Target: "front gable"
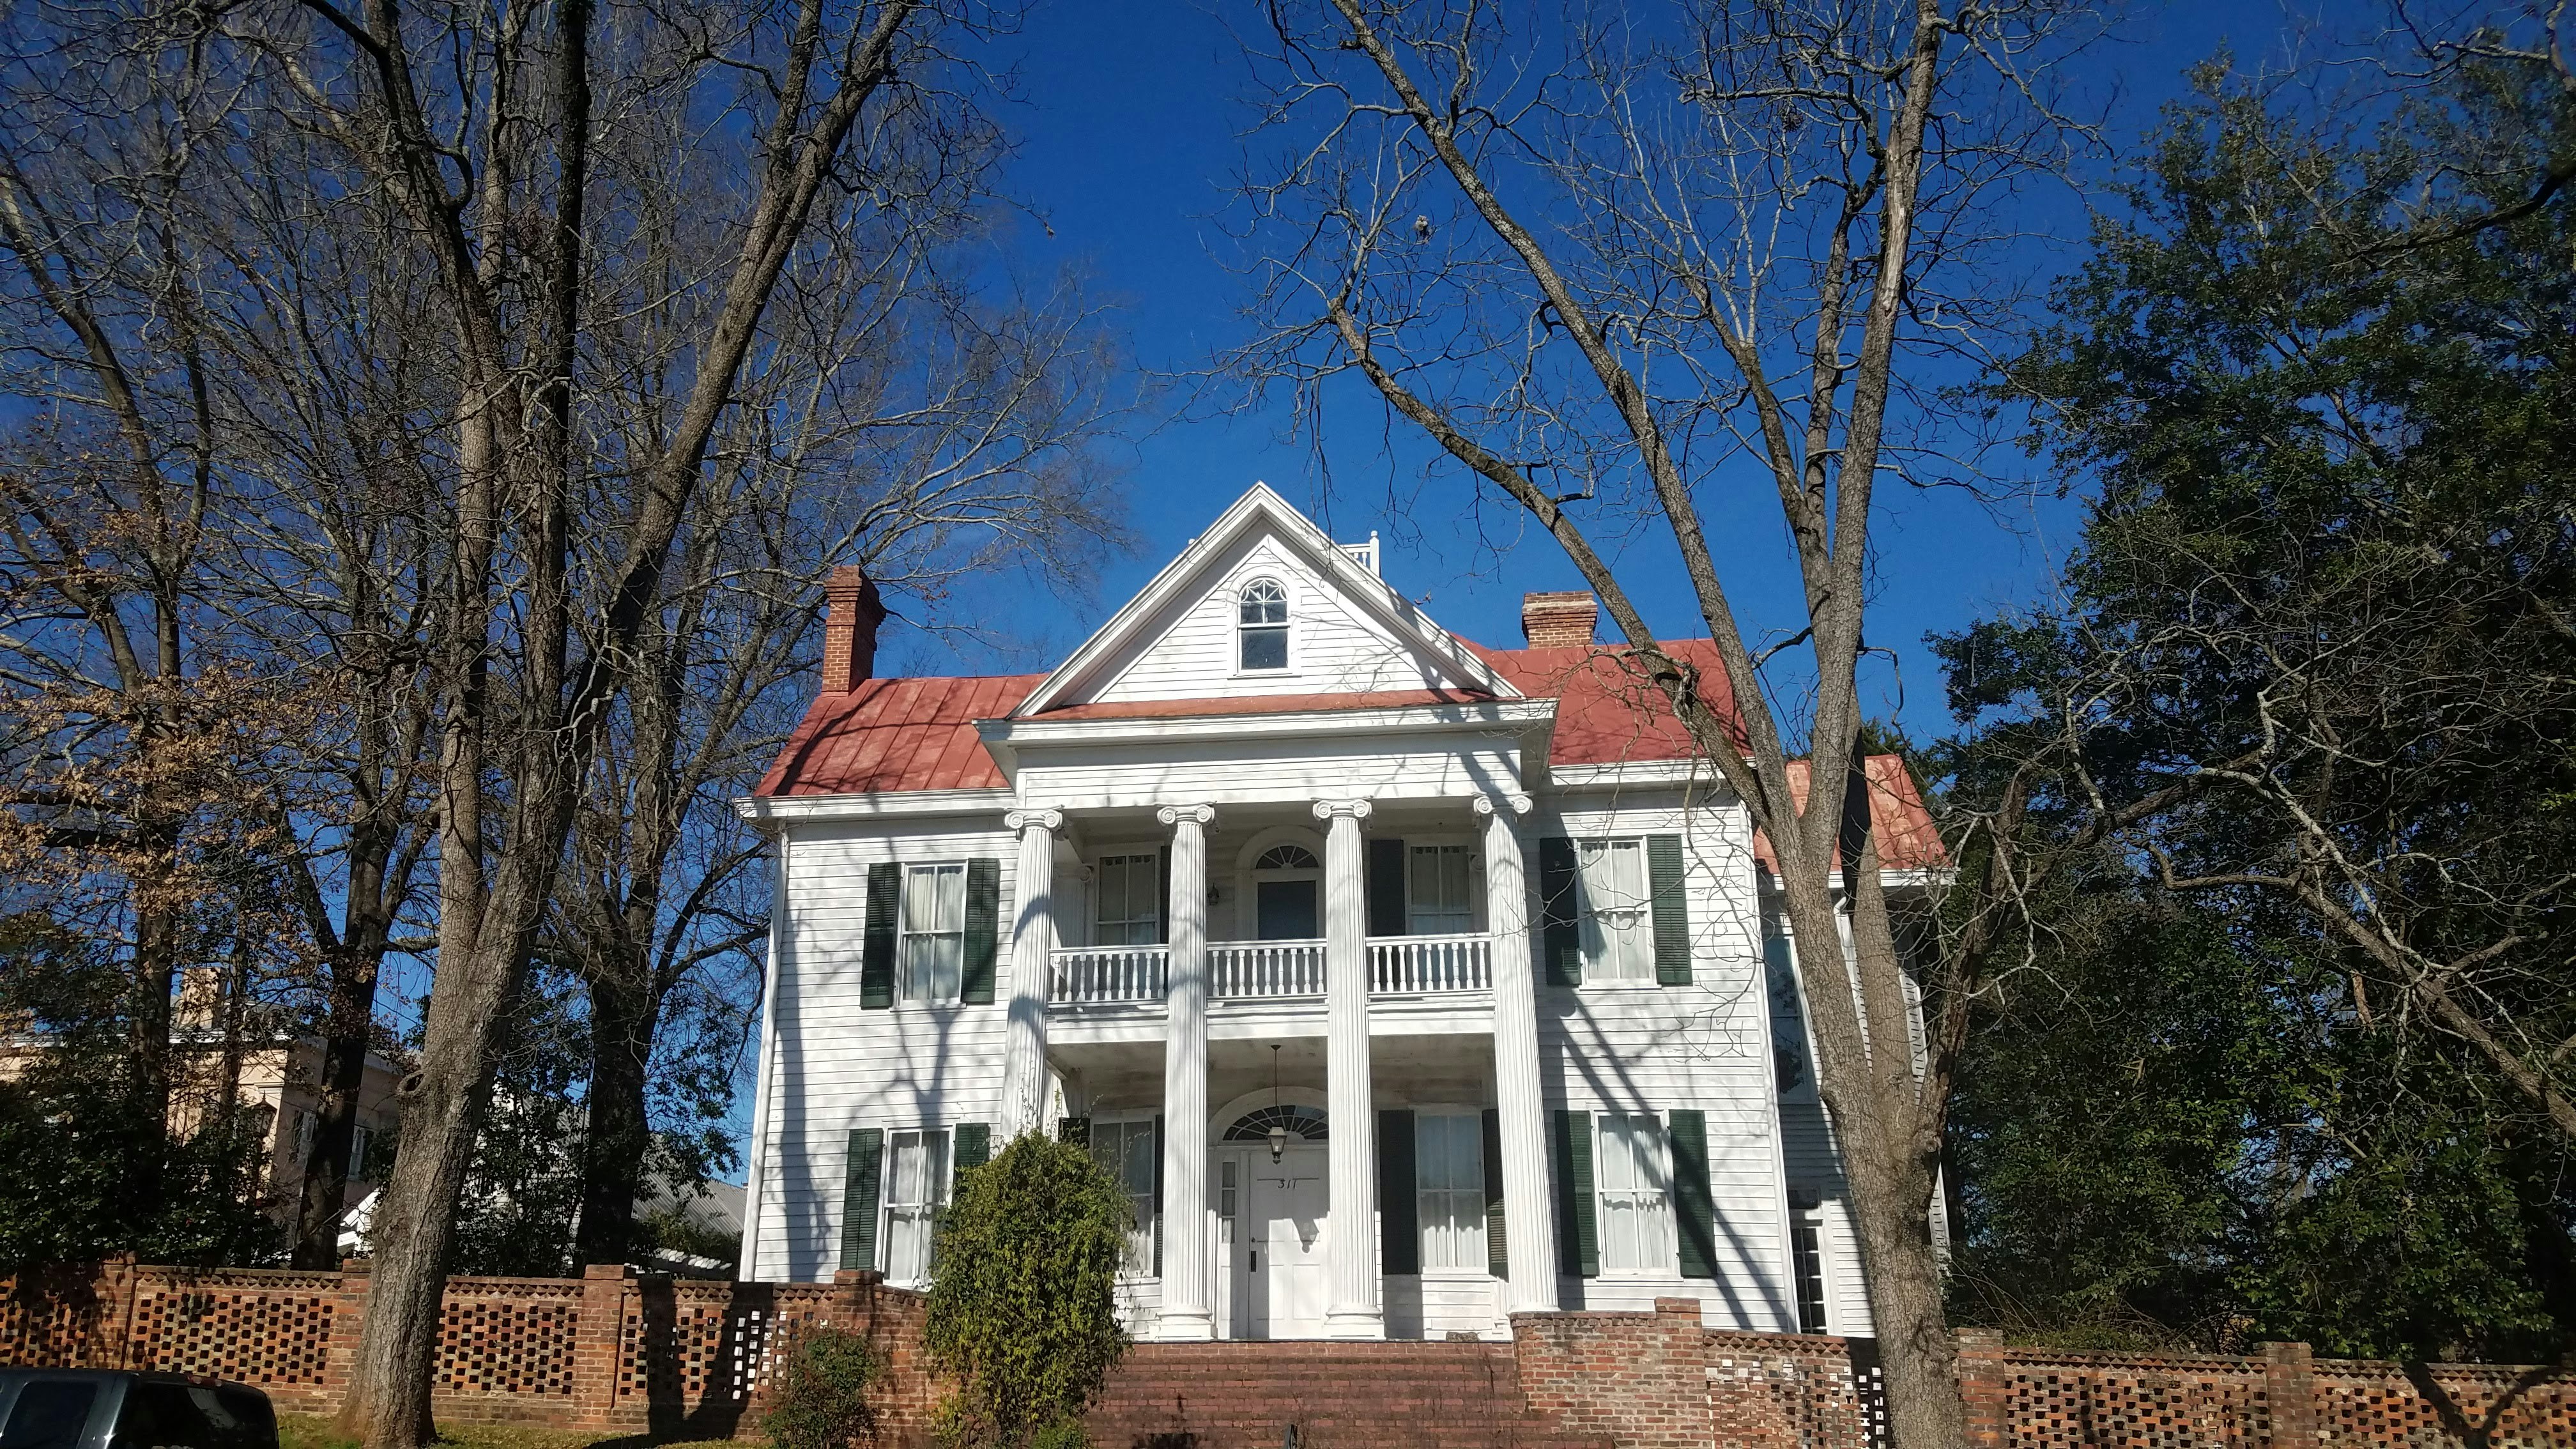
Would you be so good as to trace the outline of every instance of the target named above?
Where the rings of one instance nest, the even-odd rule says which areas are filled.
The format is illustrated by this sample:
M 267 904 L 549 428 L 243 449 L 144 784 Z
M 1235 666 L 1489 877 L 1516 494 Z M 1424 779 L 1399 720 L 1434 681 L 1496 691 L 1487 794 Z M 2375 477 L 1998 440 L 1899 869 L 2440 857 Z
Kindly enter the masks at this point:
M 1287 696 L 1382 695 L 1429 691 L 1513 699 L 1519 691 L 1267 489 L 1257 484 L 1055 672 L 1013 714 L 1021 718 L 1083 705 Z M 1274 585 L 1286 601 L 1287 665 L 1277 669 L 1241 667 L 1240 609 L 1246 590 L 1258 584 Z

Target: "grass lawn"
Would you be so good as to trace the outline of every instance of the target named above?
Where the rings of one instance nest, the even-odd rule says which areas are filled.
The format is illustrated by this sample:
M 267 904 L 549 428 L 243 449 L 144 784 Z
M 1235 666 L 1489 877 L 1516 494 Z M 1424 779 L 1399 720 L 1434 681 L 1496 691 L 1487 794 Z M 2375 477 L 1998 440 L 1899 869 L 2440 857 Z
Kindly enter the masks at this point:
M 583 1430 L 557 1430 L 518 1426 L 474 1424 L 441 1424 L 438 1443 L 461 1449 L 587 1449 L 593 1445 L 611 1443 L 636 1444 L 640 1438 L 631 1434 L 604 1434 Z M 278 1420 L 280 1449 L 358 1449 L 356 1441 L 333 1432 L 329 1419 L 280 1413 Z M 733 1446 L 737 1441 L 673 1441 L 660 1441 L 667 1446 L 695 1444 Z

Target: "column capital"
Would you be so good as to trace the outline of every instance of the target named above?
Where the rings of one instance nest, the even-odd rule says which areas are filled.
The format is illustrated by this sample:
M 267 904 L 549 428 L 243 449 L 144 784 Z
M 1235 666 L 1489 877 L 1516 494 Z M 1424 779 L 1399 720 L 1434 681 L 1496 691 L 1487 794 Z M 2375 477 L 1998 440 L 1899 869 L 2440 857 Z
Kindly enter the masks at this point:
M 1035 825 L 1051 833 L 1062 829 L 1065 818 L 1062 810 L 1050 808 L 1009 811 L 1004 818 L 1005 827 L 1017 833 Z
M 1312 807 L 1315 818 L 1327 821 L 1346 816 L 1357 821 L 1365 821 L 1372 814 L 1373 806 L 1370 800 L 1362 798 L 1343 800 L 1316 800 Z
M 1526 816 L 1534 806 L 1531 797 L 1521 792 L 1502 792 L 1498 794 L 1480 794 L 1471 799 L 1471 810 L 1478 818 L 1491 818 L 1506 809 L 1514 816 Z
M 1164 826 L 1173 826 L 1185 821 L 1205 827 L 1213 824 L 1215 813 L 1213 806 L 1204 804 L 1165 806 L 1158 809 L 1157 818 Z

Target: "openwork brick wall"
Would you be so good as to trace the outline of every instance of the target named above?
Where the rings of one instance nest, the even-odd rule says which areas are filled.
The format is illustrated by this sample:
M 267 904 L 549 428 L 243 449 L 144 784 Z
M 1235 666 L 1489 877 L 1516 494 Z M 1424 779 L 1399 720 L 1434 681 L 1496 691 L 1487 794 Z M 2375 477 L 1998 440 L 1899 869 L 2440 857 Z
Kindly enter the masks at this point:
M 678 1282 L 604 1267 L 581 1279 L 451 1279 L 444 1303 L 432 1407 L 441 1420 L 533 1423 L 682 1438 L 752 1435 L 776 1367 L 798 1336 L 826 1325 L 867 1333 L 888 1364 L 875 1396 L 881 1445 L 926 1444 L 940 1387 L 923 1354 L 924 1299 L 855 1273 L 825 1286 Z M 2312 1360 L 2303 1344 L 2268 1344 L 2260 1357 L 2073 1353 L 2011 1346 L 1964 1329 L 1957 1346 L 1971 1444 L 1980 1449 L 2524 1449 L 2576 1447 L 2576 1369 Z M 1836 1338 L 1704 1332 L 1696 1300 L 1670 1299 L 1651 1312 L 1520 1315 L 1499 1370 L 1533 1419 L 1504 1437 L 1517 1444 L 1619 1449 L 1884 1449 L 1884 1402 L 1873 1344 Z M 175 1269 L 114 1263 L 0 1280 L 0 1364 L 150 1368 L 218 1376 L 258 1384 L 288 1411 L 323 1414 L 337 1409 L 369 1299 L 367 1274 Z M 1399 1350 L 1366 1391 L 1437 1396 L 1410 1382 Z
M 433 1373 L 433 1412 L 443 1421 L 530 1423 L 712 1438 L 753 1430 L 774 1365 L 797 1335 L 824 1324 L 871 1333 L 889 1363 L 876 1400 L 885 1443 L 914 1443 L 926 1434 L 937 1393 L 920 1351 L 922 1306 L 920 1295 L 885 1288 L 865 1273 L 826 1286 L 675 1282 L 609 1266 L 580 1279 L 455 1278 L 447 1285 Z M 0 1364 L 151 1369 L 221 1377 L 258 1385 L 287 1411 L 326 1415 L 337 1410 L 367 1309 L 368 1274 L 176 1269 L 115 1263 L 0 1280 Z

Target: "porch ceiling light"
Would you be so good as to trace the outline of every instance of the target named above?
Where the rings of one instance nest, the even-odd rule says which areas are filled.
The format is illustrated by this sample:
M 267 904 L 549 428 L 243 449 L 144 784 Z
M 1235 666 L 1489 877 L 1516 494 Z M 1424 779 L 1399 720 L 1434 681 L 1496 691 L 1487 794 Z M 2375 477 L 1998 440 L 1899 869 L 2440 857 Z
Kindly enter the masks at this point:
M 1269 1150 L 1274 1166 L 1282 1162 L 1289 1133 L 1283 1125 L 1273 1124 L 1268 1133 Z

